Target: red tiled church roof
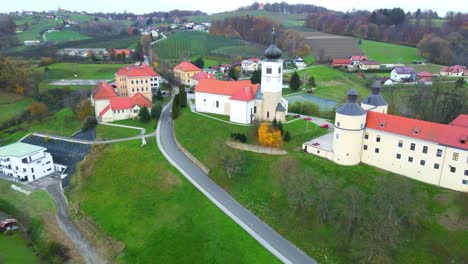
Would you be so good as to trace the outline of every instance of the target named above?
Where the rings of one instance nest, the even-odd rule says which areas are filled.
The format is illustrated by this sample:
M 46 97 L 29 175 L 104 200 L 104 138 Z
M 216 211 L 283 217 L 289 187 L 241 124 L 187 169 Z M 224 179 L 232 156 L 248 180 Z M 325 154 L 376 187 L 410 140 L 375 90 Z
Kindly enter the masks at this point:
M 455 126 L 468 128 L 468 115 L 466 114 L 461 114 L 451 122 L 450 125 Z
M 181 62 L 181 63 L 174 67 L 174 70 L 180 70 L 185 72 L 194 71 L 200 71 L 202 70 L 193 64 L 187 61 L 185 61 Z
M 151 76 L 155 77 L 159 75 L 145 63 L 141 63 L 140 65 L 132 65 L 121 68 L 117 71 L 116 75 L 124 75 L 128 77 L 142 77 Z
M 460 126 L 447 125 L 420 120 L 370 111 L 367 112 L 367 126 L 368 128 L 413 138 L 432 142 L 462 149 L 468 149 L 468 143 L 462 143 L 460 138 L 468 136 L 468 128 Z
M 109 84 L 105 82 L 100 82 L 93 90 L 92 94 L 94 99 L 107 99 L 112 97 L 116 97 L 117 95 L 115 92 L 113 87 Z
M 253 100 L 256 92 L 260 84 L 252 84 L 250 80 L 236 81 L 222 81 L 214 79 L 202 79 L 199 83 L 195 88 L 195 92 L 200 92 L 204 93 L 217 94 L 231 96 L 231 100 L 249 101 Z

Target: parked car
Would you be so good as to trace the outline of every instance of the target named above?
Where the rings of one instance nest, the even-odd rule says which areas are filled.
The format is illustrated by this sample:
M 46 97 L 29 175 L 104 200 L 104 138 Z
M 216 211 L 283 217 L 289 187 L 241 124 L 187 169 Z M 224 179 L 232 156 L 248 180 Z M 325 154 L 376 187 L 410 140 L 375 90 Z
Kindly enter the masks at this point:
M 328 130 L 329 126 L 328 124 L 324 124 L 319 127 L 323 128 L 327 128 Z
M 303 119 L 307 121 L 311 121 L 313 119 L 310 117 L 304 117 Z
M 300 115 L 298 114 L 293 115 L 294 118 L 300 118 Z

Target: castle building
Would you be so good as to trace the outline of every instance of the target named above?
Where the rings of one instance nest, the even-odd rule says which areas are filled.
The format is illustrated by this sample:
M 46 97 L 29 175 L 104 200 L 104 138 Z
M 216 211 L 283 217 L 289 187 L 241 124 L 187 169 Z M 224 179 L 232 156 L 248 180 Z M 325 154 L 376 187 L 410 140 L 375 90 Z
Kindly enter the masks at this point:
M 151 103 L 153 94 L 155 94 L 159 88 L 159 78 L 158 74 L 145 63 L 138 63 L 132 65 L 121 68 L 116 72 L 115 76 L 116 80 L 117 92 L 119 96 L 126 96 L 131 97 L 138 93 L 142 95 L 147 98 Z
M 280 59 L 282 52 L 275 44 L 275 32 L 273 32 L 273 42 L 264 52 L 265 59 L 261 62 L 262 68 L 262 74 L 261 85 L 253 84 L 249 81 L 222 81 L 211 79 L 207 79 L 201 80 L 195 88 L 195 102 L 196 110 L 202 112 L 229 115 L 232 122 L 242 123 L 247 124 L 253 122 L 266 121 L 271 122 L 275 119 L 284 123 L 287 114 L 288 102 L 282 96 L 283 72 L 283 60 Z
M 372 94 L 362 100 L 360 106 L 357 101 L 358 93 L 353 89 L 349 90 L 347 102 L 336 110 L 335 121 L 333 132 L 305 143 L 302 146 L 303 151 L 329 159 L 340 165 L 356 165 L 362 162 L 382 169 L 406 176 L 420 181 L 458 191 L 468 192 L 468 115 L 461 115 L 447 125 L 387 114 L 388 103 L 380 96 L 380 84 L 375 84 L 372 88 Z

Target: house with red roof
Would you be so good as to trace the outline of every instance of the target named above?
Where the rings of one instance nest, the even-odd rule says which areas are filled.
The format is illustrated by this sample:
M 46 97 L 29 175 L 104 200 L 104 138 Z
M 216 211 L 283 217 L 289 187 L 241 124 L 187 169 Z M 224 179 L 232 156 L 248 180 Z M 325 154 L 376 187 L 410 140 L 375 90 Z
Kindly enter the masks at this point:
M 202 70 L 190 62 L 188 61 L 183 61 L 173 68 L 174 78 L 184 85 L 190 85 L 190 78 L 196 74 L 202 71 Z
M 155 94 L 159 88 L 159 75 L 150 67 L 145 63 L 138 63 L 123 67 L 118 70 L 115 75 L 117 90 L 117 94 L 120 96 L 129 96 L 131 97 L 136 94 L 139 93 L 146 97 L 151 103 L 153 94 Z
M 202 71 L 201 71 L 190 78 L 190 86 L 191 86 L 195 87 L 201 80 L 206 79 L 215 79 L 215 76 L 211 73 L 206 72 Z
M 366 61 L 369 59 L 364 55 L 353 55 L 348 58 L 351 60 L 351 65 L 356 66 L 360 65 L 361 62 Z
M 380 94 L 380 85 L 378 81 L 372 88 L 372 94 L 362 100 L 360 105 L 357 101 L 358 95 L 354 88 L 348 93 L 348 101 L 336 110 L 334 127 L 333 131 L 326 135 L 304 143 L 302 147 L 303 151 L 329 159 L 341 165 L 350 166 L 364 163 L 423 182 L 462 192 L 468 192 L 468 115 L 463 114 L 459 116 L 449 124 L 442 124 L 394 115 L 387 114 L 388 104 Z
M 466 67 L 465 66 L 457 65 L 452 65 L 454 66 L 445 67 L 440 70 L 440 74 L 441 76 L 456 77 L 460 77 L 466 75 L 468 75 L 468 71 Z
M 241 63 L 241 70 L 244 72 L 252 72 L 258 69 L 259 65 L 259 60 L 255 59 L 257 58 L 252 58 L 250 59 L 242 60 Z
M 346 67 L 351 64 L 351 60 L 349 59 L 333 59 L 330 65 L 332 65 L 330 66 L 334 68 L 341 67 Z
M 375 70 L 379 69 L 381 64 L 377 61 L 373 60 L 363 60 L 358 63 L 359 69 L 364 70 Z
M 91 100 L 92 104 L 95 108 L 95 113 L 96 119 L 100 122 L 110 122 L 132 118 L 136 118 L 141 108 L 145 107 L 149 108 L 153 107 L 151 101 L 142 94 L 137 92 L 131 96 L 118 96 L 114 89 L 111 85 L 101 81 L 93 90 L 91 96 Z
M 417 74 L 417 78 L 419 83 L 428 84 L 432 84 L 432 79 L 433 75 L 429 72 L 425 71 L 422 71 Z

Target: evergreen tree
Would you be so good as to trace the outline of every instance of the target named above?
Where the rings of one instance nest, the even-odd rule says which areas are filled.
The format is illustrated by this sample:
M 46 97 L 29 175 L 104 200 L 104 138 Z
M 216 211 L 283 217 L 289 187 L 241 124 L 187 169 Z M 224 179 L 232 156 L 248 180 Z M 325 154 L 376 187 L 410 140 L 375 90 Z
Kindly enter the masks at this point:
M 179 100 L 179 94 L 178 94 L 174 96 L 174 99 L 172 105 L 172 119 L 175 120 L 179 115 L 179 113 L 180 109 L 178 104 Z
M 272 122 L 272 126 L 275 128 L 278 128 L 278 123 L 276 117 L 275 117 Z
M 286 131 L 283 137 L 283 140 L 286 142 L 290 141 L 291 137 L 290 133 L 288 132 L 290 131 Z
M 283 125 L 281 121 L 279 121 L 277 125 L 277 129 L 281 132 L 282 136 L 284 134 L 283 131 L 284 133 L 283 129 Z
M 204 61 L 202 57 L 197 58 L 195 61 L 192 61 L 193 64 L 199 68 L 202 69 L 204 68 Z
M 151 118 L 151 116 L 147 107 L 145 106 L 142 108 L 141 108 L 138 114 L 138 116 L 140 120 L 140 121 L 144 122 L 148 122 Z
M 261 83 L 261 70 L 257 69 L 255 70 L 254 70 L 250 79 L 252 84 L 256 84 Z
M 316 83 L 315 78 L 316 77 L 312 76 L 308 79 L 308 85 L 312 87 L 316 87 Z
M 238 76 L 236 72 L 234 67 L 231 67 L 231 68 L 228 73 L 228 76 L 232 79 L 237 81 L 238 80 Z
M 295 71 L 291 77 L 290 80 L 290 88 L 292 91 L 296 91 L 300 88 L 301 84 L 301 81 L 298 73 Z
M 162 107 L 160 103 L 155 103 L 151 109 L 151 117 L 154 119 L 159 119 L 160 116 L 162 111 Z
M 185 86 L 181 85 L 179 88 L 178 105 L 181 107 L 186 107 L 187 105 L 187 94 L 185 90 Z
M 157 92 L 156 97 L 155 95 L 156 100 L 161 101 L 163 100 L 163 95 L 162 97 L 161 89 L 158 89 Z
M 137 44 L 137 45 L 134 52 L 132 54 L 132 58 L 134 61 L 138 61 L 143 62 L 144 60 L 144 53 L 143 48 L 140 42 L 140 40 Z

